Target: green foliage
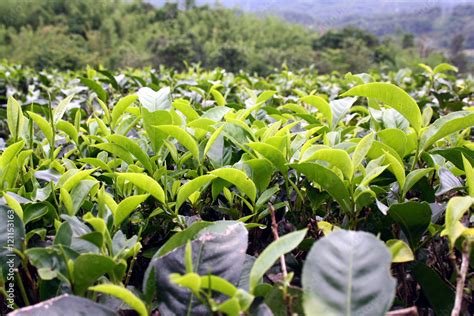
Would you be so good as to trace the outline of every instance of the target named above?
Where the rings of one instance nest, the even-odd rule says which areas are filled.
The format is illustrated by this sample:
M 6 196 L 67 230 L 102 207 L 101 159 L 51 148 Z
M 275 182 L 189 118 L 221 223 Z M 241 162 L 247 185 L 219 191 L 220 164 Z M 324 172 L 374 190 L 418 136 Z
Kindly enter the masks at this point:
M 40 69 L 51 67 L 63 69 L 79 69 L 89 65 L 116 68 L 152 65 L 163 65 L 184 71 L 187 64 L 197 63 L 206 68 L 221 67 L 229 71 L 237 72 L 242 69 L 266 74 L 276 67 L 287 66 L 293 68 L 307 67 L 314 64 L 320 72 L 342 71 L 362 72 L 380 66 L 394 68 L 406 65 L 415 65 L 412 59 L 421 60 L 418 52 L 414 49 L 404 49 L 403 43 L 397 44 L 391 39 L 390 47 L 371 33 L 351 27 L 319 34 L 300 25 L 291 24 L 279 18 L 271 17 L 260 18 L 255 15 L 219 6 L 187 6 L 187 10 L 181 10 L 176 3 L 166 3 L 160 7 L 154 7 L 146 1 L 102 0 L 98 1 L 78 0 L 71 2 L 60 0 L 28 2 L 24 1 L 0 0 L 0 9 L 3 14 L 0 20 L 0 57 Z M 96 91 L 103 101 L 107 96 L 89 77 L 82 77 L 83 83 Z M 225 99 L 217 97 L 221 105 Z M 217 95 L 220 91 L 214 90 L 212 94 Z
M 309 69 L 275 72 L 266 77 L 191 66 L 183 72 L 167 69 L 129 69 L 120 73 L 90 68 L 74 72 L 44 71 L 0 63 L 2 101 L 0 131 L 2 147 L 0 157 L 0 295 L 6 299 L 10 257 L 14 258 L 15 304 L 21 315 L 27 305 L 43 314 L 45 301 L 52 310 L 63 314 L 68 303 L 72 313 L 79 302 L 94 314 L 122 313 L 131 308 L 141 315 L 152 313 L 187 315 L 216 313 L 234 315 L 303 313 L 384 315 L 387 311 L 417 304 L 429 313 L 448 314 L 453 305 L 455 283 L 454 266 L 459 260 L 446 261 L 448 257 L 466 258 L 474 236 L 471 220 L 474 158 L 472 136 L 472 79 L 458 74 L 448 64 L 437 67 L 420 66 L 421 75 L 403 69 L 397 72 L 375 72 L 371 74 L 320 75 Z M 171 21 L 182 13 L 169 11 Z

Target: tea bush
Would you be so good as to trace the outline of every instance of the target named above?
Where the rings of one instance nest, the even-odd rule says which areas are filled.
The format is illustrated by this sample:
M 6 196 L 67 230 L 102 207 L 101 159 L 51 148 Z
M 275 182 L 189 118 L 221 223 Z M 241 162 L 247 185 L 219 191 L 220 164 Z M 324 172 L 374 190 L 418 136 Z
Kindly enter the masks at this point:
M 0 246 L 2 312 L 17 315 L 79 314 L 108 315 L 129 312 L 145 315 L 378 315 L 408 313 L 447 315 L 473 312 L 472 292 L 473 236 L 471 209 L 474 199 L 474 159 L 472 129 L 474 123 L 472 78 L 456 75 L 456 68 L 447 64 L 388 73 L 315 75 L 312 69 L 275 72 L 265 77 L 216 69 L 209 72 L 193 65 L 181 73 L 164 68 L 133 70 L 113 73 L 103 68 L 72 72 L 40 71 L 4 63 L 0 68 L 2 154 L 0 158 Z

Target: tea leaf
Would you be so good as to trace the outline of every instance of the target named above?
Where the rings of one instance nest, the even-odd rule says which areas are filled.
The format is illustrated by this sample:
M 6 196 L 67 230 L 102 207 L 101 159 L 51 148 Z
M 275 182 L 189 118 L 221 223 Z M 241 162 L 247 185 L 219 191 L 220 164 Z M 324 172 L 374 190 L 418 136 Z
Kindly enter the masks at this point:
M 14 140 L 16 142 L 23 128 L 24 122 L 24 118 L 21 106 L 14 98 L 10 96 L 7 103 L 7 120 L 8 128 L 10 132 L 11 136 Z
M 148 198 L 149 194 L 143 194 L 145 195 L 141 195 L 131 196 L 126 198 L 119 203 L 114 213 L 114 224 L 117 228 L 143 201 L 144 201 Z
M 178 140 L 184 147 L 190 151 L 196 160 L 200 161 L 199 149 L 198 145 L 195 139 L 187 132 L 179 126 L 171 125 L 162 125 L 156 126 L 154 128 L 169 135 L 170 136 Z
M 56 125 L 63 116 L 67 109 L 71 101 L 74 97 L 74 94 L 71 94 L 59 102 L 59 103 L 53 110 L 53 121 Z
M 303 270 L 302 281 L 305 294 L 304 303 L 304 310 L 309 315 L 384 315 L 390 307 L 394 298 L 396 282 L 390 273 L 391 254 L 382 242 L 372 235 L 365 232 L 341 231 L 332 232 L 332 233 L 316 242 L 308 254 Z
M 366 83 L 368 84 L 359 85 L 342 94 L 341 96 L 361 96 L 369 98 L 375 98 L 393 108 L 403 115 L 408 120 L 415 130 L 419 133 L 421 129 L 422 123 L 421 112 L 415 100 L 402 89 L 390 83 Z
M 193 192 L 199 191 L 202 187 L 206 185 L 216 178 L 216 176 L 214 175 L 204 175 L 189 181 L 182 186 L 181 187 L 178 192 L 176 201 L 176 205 L 175 207 L 178 211 L 180 207 Z
M 117 173 L 118 176 L 124 179 L 129 181 L 139 188 L 155 197 L 159 202 L 165 203 L 165 194 L 161 186 L 152 178 L 144 174 L 136 173 Z
M 287 253 L 291 251 L 299 245 L 305 236 L 307 231 L 306 228 L 302 230 L 298 231 L 287 234 L 271 243 L 258 257 L 254 263 L 249 276 L 250 292 L 252 292 L 260 281 L 268 269 L 270 269 L 277 260 L 282 256 Z
M 149 315 L 148 311 L 144 303 L 136 296 L 129 290 L 123 287 L 117 285 L 111 284 L 103 284 L 90 287 L 89 286 L 89 290 L 106 294 L 111 295 L 121 300 L 134 309 L 141 316 L 145 316 Z
M 232 168 L 221 168 L 212 171 L 209 173 L 229 182 L 235 185 L 240 191 L 244 193 L 253 201 L 255 201 L 256 195 L 256 187 L 253 181 L 249 179 L 247 175 L 243 171 Z

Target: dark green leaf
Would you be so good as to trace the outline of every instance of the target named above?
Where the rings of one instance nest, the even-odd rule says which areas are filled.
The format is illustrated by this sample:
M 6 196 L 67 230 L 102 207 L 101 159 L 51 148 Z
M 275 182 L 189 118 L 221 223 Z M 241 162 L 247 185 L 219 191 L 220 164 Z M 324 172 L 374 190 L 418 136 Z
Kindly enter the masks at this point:
M 346 212 L 352 212 L 352 205 L 349 192 L 343 182 L 334 172 L 327 168 L 319 164 L 315 163 L 301 163 L 299 164 L 291 164 L 290 166 L 299 172 L 303 174 L 310 180 L 315 182 L 319 185 L 331 195 L 341 206 Z
M 407 238 L 412 249 L 416 248 L 425 231 L 426 231 L 431 221 L 431 210 L 428 203 L 422 202 L 409 201 L 409 202 L 395 204 L 391 205 L 388 211 L 388 215 L 400 226 Z
M 110 309 L 91 300 L 76 296 L 65 294 L 58 297 L 37 304 L 32 306 L 29 306 L 11 313 L 8 315 L 15 316 L 42 316 L 63 315 L 78 316 L 83 315 L 106 316 L 116 316 L 117 314 L 114 310 Z
M 195 272 L 200 275 L 212 274 L 220 277 L 235 285 L 238 283 L 245 259 L 245 254 L 247 247 L 247 231 L 242 223 L 226 221 L 228 222 L 217 222 L 199 231 L 199 233 L 191 243 L 193 267 Z M 159 307 L 161 315 L 204 315 L 209 313 L 208 307 L 200 303 L 191 293 L 188 289 L 181 287 L 170 281 L 169 277 L 171 273 L 185 274 L 186 270 L 184 262 L 185 252 L 185 246 L 182 246 L 160 257 L 153 259 L 148 270 L 154 269 L 158 291 Z
M 420 285 L 423 293 L 428 300 L 438 316 L 446 316 L 450 315 L 454 304 L 454 293 L 450 286 L 443 281 L 437 273 L 427 266 L 421 263 L 417 263 L 413 269 L 414 276 L 416 280 Z
M 390 273 L 391 255 L 384 243 L 369 233 L 349 231 L 336 231 L 317 241 L 313 246 L 307 257 L 303 270 L 302 281 L 305 294 L 304 303 L 304 308 L 307 315 L 385 315 L 391 305 L 395 295 L 395 288 L 396 282 Z

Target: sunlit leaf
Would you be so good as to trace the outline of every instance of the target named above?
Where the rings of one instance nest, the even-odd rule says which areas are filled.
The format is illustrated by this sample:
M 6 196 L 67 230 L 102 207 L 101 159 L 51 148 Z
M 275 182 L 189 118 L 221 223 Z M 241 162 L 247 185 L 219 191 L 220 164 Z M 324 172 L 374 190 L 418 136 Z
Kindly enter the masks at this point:
M 368 84 L 359 85 L 342 94 L 342 96 L 361 96 L 369 98 L 375 98 L 393 108 L 403 115 L 418 133 L 420 131 L 422 124 L 421 112 L 415 100 L 402 89 L 390 83 L 366 83 Z
M 211 171 L 210 174 L 218 177 L 231 183 L 236 186 L 239 190 L 244 193 L 253 201 L 255 201 L 256 195 L 256 187 L 253 181 L 242 171 L 237 169 L 231 168 L 222 168 Z

